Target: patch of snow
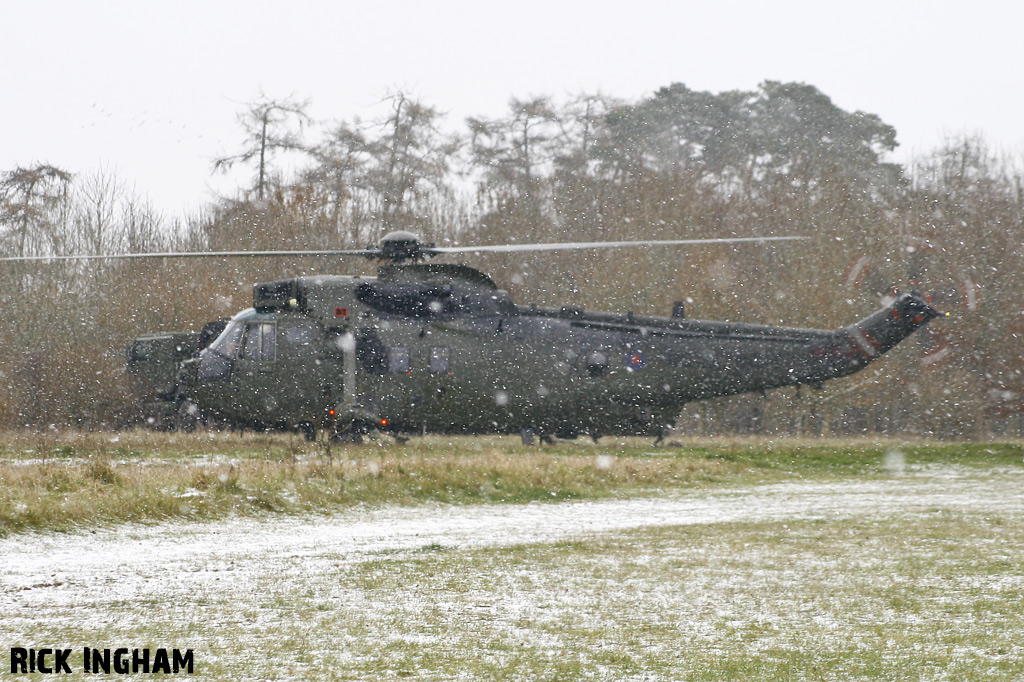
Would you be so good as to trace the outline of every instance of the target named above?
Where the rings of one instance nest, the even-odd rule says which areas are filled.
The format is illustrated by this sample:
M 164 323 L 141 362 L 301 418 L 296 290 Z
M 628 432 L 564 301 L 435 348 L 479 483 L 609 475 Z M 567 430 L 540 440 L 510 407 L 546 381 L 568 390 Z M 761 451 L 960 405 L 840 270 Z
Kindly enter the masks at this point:
M 118 599 L 151 598 L 155 589 L 192 591 L 212 566 L 234 565 L 252 575 L 273 574 L 294 561 L 317 563 L 360 561 L 382 551 L 407 551 L 434 544 L 455 549 L 580 539 L 602 533 L 642 527 L 809 518 L 836 518 L 931 512 L 937 509 L 1022 513 L 1024 494 L 1017 486 L 993 485 L 986 479 L 952 475 L 947 479 L 899 479 L 864 482 L 799 482 L 711 492 L 701 491 L 667 497 L 516 505 L 454 506 L 436 504 L 413 507 L 355 508 L 329 516 L 232 519 L 217 523 L 173 522 L 150 525 L 130 525 L 68 533 L 17 535 L 0 541 L 0 611 L 40 608 L 59 602 L 93 601 L 107 583 L 118 582 Z M 33 590 L 31 585 L 60 583 L 60 588 Z

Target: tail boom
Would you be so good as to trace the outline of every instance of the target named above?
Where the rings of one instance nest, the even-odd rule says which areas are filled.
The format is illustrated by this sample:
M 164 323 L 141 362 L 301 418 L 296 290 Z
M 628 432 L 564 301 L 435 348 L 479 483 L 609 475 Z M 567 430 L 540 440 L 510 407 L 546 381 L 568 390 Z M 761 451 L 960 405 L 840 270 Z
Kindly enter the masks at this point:
M 828 339 L 812 347 L 812 355 L 816 360 L 810 381 L 818 381 L 845 376 L 859 371 L 888 351 L 933 319 L 942 315 L 920 297 L 913 294 L 903 294 L 889 305 L 847 328 L 832 333 Z

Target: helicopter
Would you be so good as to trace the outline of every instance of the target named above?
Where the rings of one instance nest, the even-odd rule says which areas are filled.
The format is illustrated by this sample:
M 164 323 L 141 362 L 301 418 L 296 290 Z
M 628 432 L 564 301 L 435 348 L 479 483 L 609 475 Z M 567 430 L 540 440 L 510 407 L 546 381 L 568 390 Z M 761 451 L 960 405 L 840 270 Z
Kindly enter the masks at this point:
M 381 262 L 376 276 L 318 275 L 255 283 L 252 307 L 194 333 L 153 334 L 137 338 L 128 348 L 128 370 L 149 392 L 149 421 L 188 430 L 202 424 L 249 428 L 299 430 L 312 440 L 319 431 L 357 440 L 373 430 L 403 437 L 424 433 L 519 433 L 523 440 L 628 435 L 663 437 L 689 401 L 801 385 L 821 386 L 825 381 L 859 371 L 940 314 L 917 294 L 904 294 L 865 319 L 837 331 L 687 319 L 681 303 L 666 317 L 588 311 L 576 306 L 546 307 L 517 305 L 488 275 L 466 264 L 425 262 L 431 257 L 446 254 L 604 248 L 798 239 L 782 237 L 437 247 L 409 232 L 395 231 L 367 248 L 322 252 L 223 252 L 171 255 L 361 255 Z
M 252 306 L 228 319 L 211 322 L 203 330 L 138 336 L 127 348 L 127 365 L 150 425 L 189 430 L 201 425 L 299 431 L 313 441 L 321 431 L 335 438 L 358 440 L 371 431 L 402 438 L 425 433 L 519 433 L 525 441 L 640 434 L 661 440 L 690 401 L 805 384 L 814 386 L 861 370 L 940 314 L 916 293 L 904 293 L 878 311 L 844 329 L 824 330 L 688 319 L 680 302 L 667 317 L 589 311 L 577 306 L 547 307 L 517 305 L 487 274 L 466 264 L 427 262 L 428 258 L 445 254 L 542 251 L 792 240 L 803 237 L 772 237 L 438 247 L 409 232 L 395 231 L 367 248 L 330 251 L 263 251 L 124 254 L 119 258 L 315 255 L 362 256 L 379 261 L 378 275 L 315 275 L 255 283 Z

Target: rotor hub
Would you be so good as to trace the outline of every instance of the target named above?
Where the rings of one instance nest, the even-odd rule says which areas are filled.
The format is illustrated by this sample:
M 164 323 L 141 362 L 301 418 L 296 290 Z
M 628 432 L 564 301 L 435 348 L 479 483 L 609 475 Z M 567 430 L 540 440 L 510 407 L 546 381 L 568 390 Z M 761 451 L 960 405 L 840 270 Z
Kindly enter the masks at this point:
M 381 240 L 375 254 L 368 257 L 395 262 L 401 262 L 409 260 L 421 260 L 428 256 L 434 255 L 430 250 L 435 245 L 422 243 L 417 234 L 406 231 L 394 231 L 385 235 Z M 367 250 L 374 250 L 371 245 Z

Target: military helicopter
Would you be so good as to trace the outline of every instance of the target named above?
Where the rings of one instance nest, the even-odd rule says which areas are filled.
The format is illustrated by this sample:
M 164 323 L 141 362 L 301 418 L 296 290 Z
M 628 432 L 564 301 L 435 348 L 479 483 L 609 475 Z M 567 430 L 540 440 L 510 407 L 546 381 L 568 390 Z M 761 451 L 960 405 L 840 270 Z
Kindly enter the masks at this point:
M 467 265 L 425 262 L 431 255 L 474 253 L 779 240 L 771 238 L 436 247 L 407 232 L 391 232 L 375 247 L 330 252 L 326 255 L 359 255 L 381 261 L 377 276 L 311 276 L 255 284 L 252 307 L 197 337 L 161 339 L 180 357 L 145 352 L 160 343 L 160 337 L 140 337 L 129 350 L 129 369 L 137 375 L 155 363 L 164 362 L 163 402 L 180 429 L 202 422 L 259 428 L 297 428 L 313 439 L 318 429 L 355 438 L 373 429 L 396 434 L 435 432 L 520 432 L 526 439 L 631 434 L 661 436 L 691 400 L 804 384 L 816 385 L 858 371 L 939 314 L 919 297 L 906 293 L 881 310 L 848 328 L 833 331 L 689 320 L 678 305 L 670 318 L 590 312 L 577 307 L 548 308 L 518 305 L 484 273 Z
M 818 330 L 686 319 L 681 303 L 666 317 L 594 312 L 571 306 L 556 308 L 518 305 L 486 274 L 468 265 L 426 262 L 429 257 L 446 254 L 606 248 L 788 240 L 800 237 L 782 237 L 439 247 L 422 241 L 413 233 L 397 231 L 365 249 L 307 252 L 223 252 L 125 255 L 130 258 L 163 257 L 318 255 L 363 256 L 381 261 L 377 276 L 307 276 L 254 284 L 252 307 L 196 333 L 154 334 L 138 337 L 128 348 L 128 370 L 145 394 L 149 421 L 188 430 L 201 423 L 261 429 L 297 429 L 313 440 L 319 431 L 355 440 L 374 430 L 401 438 L 420 433 L 520 433 L 524 440 L 646 434 L 660 440 L 689 401 L 804 384 L 815 385 L 859 371 L 939 314 L 917 294 L 903 294 L 879 311 L 842 330 Z

